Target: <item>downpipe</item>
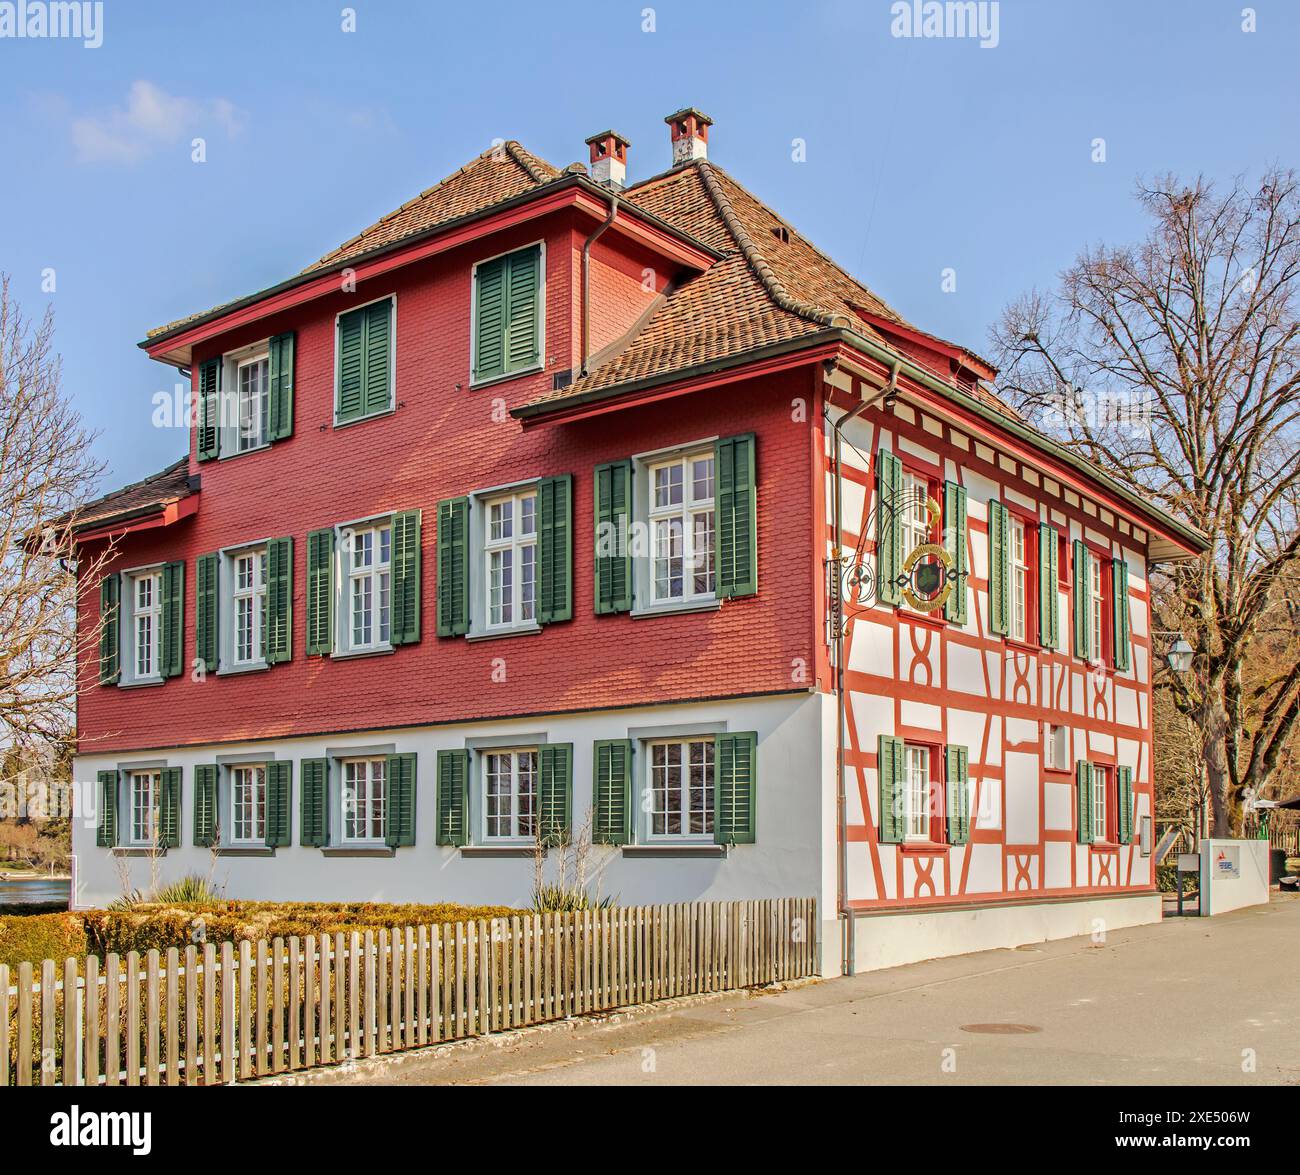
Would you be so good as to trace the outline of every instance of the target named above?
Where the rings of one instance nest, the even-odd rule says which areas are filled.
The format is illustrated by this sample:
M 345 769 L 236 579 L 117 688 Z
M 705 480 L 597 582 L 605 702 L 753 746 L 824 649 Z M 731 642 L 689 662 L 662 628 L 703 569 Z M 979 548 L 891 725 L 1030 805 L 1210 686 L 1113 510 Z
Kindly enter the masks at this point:
M 582 358 L 580 376 L 584 377 L 589 374 L 588 367 L 590 356 L 590 255 L 592 247 L 612 225 L 616 219 L 619 207 L 619 196 L 611 190 L 609 212 L 607 217 L 585 240 L 582 255 Z

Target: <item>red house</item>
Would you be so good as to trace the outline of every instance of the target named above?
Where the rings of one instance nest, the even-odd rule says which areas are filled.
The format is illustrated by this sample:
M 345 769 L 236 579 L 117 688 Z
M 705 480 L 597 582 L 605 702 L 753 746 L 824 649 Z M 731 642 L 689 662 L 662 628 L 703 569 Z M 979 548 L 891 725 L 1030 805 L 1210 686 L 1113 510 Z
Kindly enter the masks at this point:
M 823 967 L 866 966 L 1152 920 L 1160 912 L 1141 824 L 1152 815 L 1148 563 L 1198 552 L 1204 540 L 1039 434 L 996 398 L 986 362 L 907 323 L 706 157 L 711 120 L 692 108 L 670 115 L 672 167 L 627 185 L 627 141 L 611 131 L 589 139 L 591 165 L 556 169 L 514 142 L 501 142 L 304 270 L 273 287 L 152 331 L 142 347 L 189 376 L 196 410 L 187 456 L 161 473 L 88 505 L 77 527 L 88 553 L 115 543 L 108 577 L 83 587 L 82 624 L 101 639 L 81 667 L 75 904 L 100 904 L 153 875 L 209 874 L 231 897 L 527 902 L 537 840 L 592 839 L 601 889 L 629 902 L 815 894 L 822 902 Z

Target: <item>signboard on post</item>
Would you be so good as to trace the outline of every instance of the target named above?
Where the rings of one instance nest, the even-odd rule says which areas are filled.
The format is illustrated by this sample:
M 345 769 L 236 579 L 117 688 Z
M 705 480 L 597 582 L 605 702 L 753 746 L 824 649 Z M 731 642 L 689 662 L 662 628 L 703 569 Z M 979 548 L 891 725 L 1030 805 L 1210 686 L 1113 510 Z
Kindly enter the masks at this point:
M 1199 854 L 1195 853 L 1183 853 L 1178 855 L 1177 860 L 1177 871 L 1183 873 L 1195 873 L 1199 872 L 1201 859 Z

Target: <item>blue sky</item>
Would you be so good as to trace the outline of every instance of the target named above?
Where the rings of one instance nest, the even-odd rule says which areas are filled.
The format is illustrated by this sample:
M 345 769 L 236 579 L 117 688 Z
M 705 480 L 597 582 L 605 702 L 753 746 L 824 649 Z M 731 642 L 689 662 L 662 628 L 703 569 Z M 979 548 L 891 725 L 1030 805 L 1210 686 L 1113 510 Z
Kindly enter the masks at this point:
M 148 328 L 285 278 L 502 137 L 515 137 L 558 166 L 587 156 L 582 139 L 611 125 L 631 139 L 630 178 L 655 174 L 670 160 L 665 114 L 692 104 L 714 117 L 710 156 L 919 326 L 981 351 L 1003 304 L 1033 285 L 1049 285 L 1086 242 L 1132 240 L 1143 228 L 1131 195 L 1136 177 L 1169 171 L 1226 180 L 1273 163 L 1294 166 L 1300 105 L 1293 55 L 1300 44 L 1300 7 L 1289 0 L 1256 3 L 1257 32 L 1243 32 L 1240 0 L 1001 0 L 996 48 L 970 39 L 895 38 L 890 0 L 559 0 L 465 4 L 354 0 L 356 31 L 344 32 L 337 0 L 225 0 L 220 4 L 104 0 L 102 47 L 67 41 L 0 39 L 0 266 L 29 314 L 53 303 L 66 387 L 98 438 L 107 489 L 157 470 L 184 451 L 180 433 L 150 427 L 154 395 L 176 379 L 135 347 Z M 191 161 L 193 137 L 206 139 L 207 162 Z M 42 293 L 42 273 L 55 270 L 56 292 Z M 1105 139 L 1106 162 L 1092 162 L 1095 138 Z M 805 140 L 806 161 L 792 160 L 793 140 Z M 941 288 L 946 268 L 956 270 L 956 291 Z

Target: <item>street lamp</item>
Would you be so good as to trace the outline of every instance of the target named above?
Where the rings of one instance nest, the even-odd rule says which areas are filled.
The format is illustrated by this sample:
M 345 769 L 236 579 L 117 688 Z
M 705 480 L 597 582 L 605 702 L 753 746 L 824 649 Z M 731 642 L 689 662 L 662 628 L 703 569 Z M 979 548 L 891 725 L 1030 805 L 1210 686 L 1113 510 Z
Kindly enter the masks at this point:
M 1189 671 L 1192 661 L 1194 649 L 1180 632 L 1176 638 L 1166 655 L 1166 661 L 1171 671 L 1177 674 L 1183 674 Z

